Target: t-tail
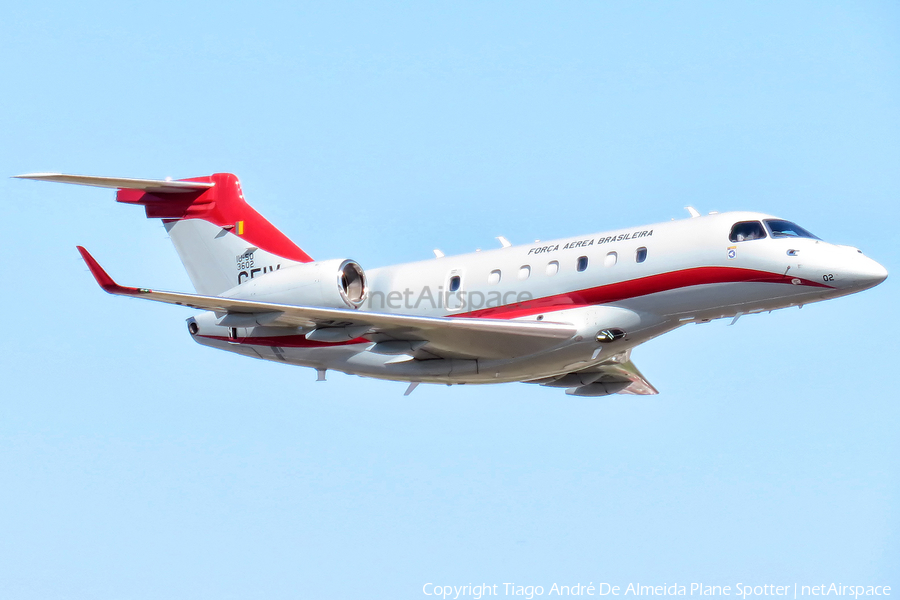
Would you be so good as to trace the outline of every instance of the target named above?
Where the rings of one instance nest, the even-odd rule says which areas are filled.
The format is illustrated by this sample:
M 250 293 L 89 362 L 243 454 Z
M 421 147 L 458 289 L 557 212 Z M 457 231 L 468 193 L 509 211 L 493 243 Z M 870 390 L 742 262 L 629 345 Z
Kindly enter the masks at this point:
M 244 199 L 239 180 L 235 175 L 227 173 L 181 180 L 148 180 L 41 173 L 16 176 L 21 178 L 111 188 L 117 189 L 117 202 L 144 206 L 147 218 L 161 218 L 197 292 L 206 295 L 216 295 L 265 273 L 301 263 L 311 262 L 312 258 L 248 204 Z

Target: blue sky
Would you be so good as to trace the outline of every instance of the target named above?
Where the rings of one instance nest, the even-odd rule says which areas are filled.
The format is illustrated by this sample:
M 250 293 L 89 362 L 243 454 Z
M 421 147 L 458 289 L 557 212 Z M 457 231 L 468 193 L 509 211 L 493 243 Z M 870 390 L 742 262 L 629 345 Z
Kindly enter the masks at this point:
M 315 372 L 218 353 L 192 343 L 183 324 L 190 311 L 103 295 L 73 248 L 84 243 L 122 283 L 176 290 L 192 289 L 163 228 L 103 190 L 0 179 L 6 235 L 2 304 L 7 342 L 0 346 L 0 595 L 4 598 L 422 598 L 422 584 L 604 582 L 900 585 L 898 448 L 896 278 L 900 143 L 900 6 L 892 2 L 622 3 L 352 3 L 290 4 L 89 2 L 6 6 L 0 24 L 0 162 L 4 175 L 41 171 L 156 178 L 236 172 L 251 203 L 315 258 L 351 257 L 370 267 L 495 246 L 497 234 L 522 242 L 683 218 L 685 204 L 702 210 L 758 210 L 785 216 L 830 241 L 857 246 L 895 274 L 876 289 L 828 303 L 679 330 L 635 350 L 634 360 L 662 394 L 649 398 L 580 399 L 531 385 L 424 387 L 405 399 L 404 385 L 333 374 L 316 384 Z

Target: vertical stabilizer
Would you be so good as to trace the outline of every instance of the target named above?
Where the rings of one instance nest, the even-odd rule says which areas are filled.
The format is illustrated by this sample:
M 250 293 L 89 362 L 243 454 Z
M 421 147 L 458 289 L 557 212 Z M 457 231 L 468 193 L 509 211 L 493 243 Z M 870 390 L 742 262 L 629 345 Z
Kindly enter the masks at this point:
M 215 295 L 268 272 L 296 264 L 313 261 L 308 255 L 248 204 L 244 199 L 238 178 L 231 174 L 215 174 L 208 177 L 180 180 L 185 183 L 214 184 L 209 188 L 173 193 L 126 188 L 118 190 L 117 201 L 129 204 L 139 204 L 145 207 L 147 218 L 161 218 L 197 292 L 206 295 Z

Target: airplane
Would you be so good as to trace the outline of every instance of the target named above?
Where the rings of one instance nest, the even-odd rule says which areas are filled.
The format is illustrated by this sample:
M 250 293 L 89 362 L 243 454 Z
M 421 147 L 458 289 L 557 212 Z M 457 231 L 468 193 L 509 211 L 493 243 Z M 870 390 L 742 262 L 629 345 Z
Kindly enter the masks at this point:
M 100 287 L 108 293 L 189 307 L 205 312 L 186 319 L 189 333 L 196 343 L 250 357 L 315 368 L 321 381 L 328 370 L 407 383 L 406 396 L 420 384 L 476 384 L 523 382 L 563 389 L 573 396 L 650 395 L 659 393 L 632 363 L 631 352 L 636 346 L 684 325 L 763 312 L 835 298 L 874 287 L 886 279 L 887 270 L 855 248 L 826 242 L 794 223 L 775 216 L 753 212 L 699 213 L 689 206 L 690 218 L 516 246 L 500 236 L 501 248 L 449 257 L 438 251 L 428 260 L 364 270 L 356 261 L 344 258 L 315 261 L 246 202 L 237 176 L 226 173 L 188 179 L 145 180 L 33 172 L 17 178 L 117 189 L 117 202 L 145 207 L 146 217 L 161 219 L 196 290 L 194 294 L 122 286 L 114 281 L 84 247 L 77 248 Z

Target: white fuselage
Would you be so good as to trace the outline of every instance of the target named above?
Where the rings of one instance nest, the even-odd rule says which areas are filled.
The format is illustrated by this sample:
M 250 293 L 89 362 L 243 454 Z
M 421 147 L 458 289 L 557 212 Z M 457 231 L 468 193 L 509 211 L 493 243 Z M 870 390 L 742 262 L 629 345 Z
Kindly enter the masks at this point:
M 307 330 L 265 326 L 229 327 L 218 325 L 216 315 L 208 313 L 190 319 L 199 327 L 195 339 L 201 344 L 264 359 L 379 378 L 444 383 L 486 383 L 540 379 L 588 368 L 683 324 L 795 306 L 840 296 L 872 287 L 887 277 L 885 269 L 856 249 L 806 237 L 768 237 L 741 241 L 731 241 L 734 224 L 775 218 L 758 213 L 732 212 L 403 264 L 366 271 L 369 292 L 358 311 L 434 316 L 460 316 L 573 323 L 578 333 L 551 350 L 514 359 L 437 358 L 433 360 L 414 360 L 400 352 L 394 355 L 372 352 L 373 340 L 317 341 L 306 338 Z M 300 266 L 269 273 L 255 280 L 253 297 L 260 300 L 291 302 L 291 272 Z M 610 343 L 598 343 L 598 331 L 619 328 L 627 335 Z

